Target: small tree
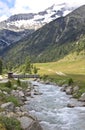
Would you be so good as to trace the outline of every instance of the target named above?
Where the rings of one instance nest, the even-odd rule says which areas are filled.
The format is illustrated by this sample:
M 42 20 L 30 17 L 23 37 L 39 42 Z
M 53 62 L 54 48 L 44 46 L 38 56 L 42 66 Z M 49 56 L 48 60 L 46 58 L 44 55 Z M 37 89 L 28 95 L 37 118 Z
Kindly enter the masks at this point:
M 2 69 L 3 63 L 2 65 L 2 60 L 0 58 L 0 74 L 2 74 Z
M 34 74 L 37 74 L 38 72 L 38 67 L 37 69 L 35 65 L 33 69 Z
M 6 65 L 6 69 L 9 71 L 12 71 L 13 66 L 12 68 L 13 65 L 12 62 L 8 62 Z
M 73 84 L 73 79 L 71 78 L 68 79 L 68 84 L 69 86 Z
M 19 86 L 21 86 L 21 82 L 19 78 L 18 77 L 17 84 Z
M 25 61 L 25 73 L 27 73 L 31 74 L 32 64 L 31 66 L 31 61 L 29 57 L 27 57 Z
M 12 88 L 12 84 L 10 80 L 5 84 L 5 87 L 10 88 Z

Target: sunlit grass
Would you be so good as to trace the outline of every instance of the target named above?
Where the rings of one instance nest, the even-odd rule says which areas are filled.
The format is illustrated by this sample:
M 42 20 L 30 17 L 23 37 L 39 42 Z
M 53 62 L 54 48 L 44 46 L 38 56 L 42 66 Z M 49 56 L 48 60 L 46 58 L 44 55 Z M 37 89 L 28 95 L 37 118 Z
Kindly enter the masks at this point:
M 70 61 L 72 62 L 68 61 L 70 62 L 66 61 L 55 62 L 45 63 L 39 63 L 35 65 L 39 68 L 40 68 L 39 73 L 42 74 L 56 74 L 57 72 L 61 72 L 67 74 L 78 74 L 85 75 L 85 60 L 80 60 L 78 61 Z
M 37 63 L 36 66 L 41 69 L 37 72 L 42 75 L 47 75 L 55 80 L 56 82 L 60 80 L 65 80 L 69 78 L 72 78 L 74 81 L 75 85 L 79 85 L 81 88 L 85 88 L 85 59 L 83 56 L 81 59 L 81 54 L 78 56 L 77 57 L 75 52 L 74 54 L 70 54 L 66 57 L 63 59 L 56 62 L 42 63 Z

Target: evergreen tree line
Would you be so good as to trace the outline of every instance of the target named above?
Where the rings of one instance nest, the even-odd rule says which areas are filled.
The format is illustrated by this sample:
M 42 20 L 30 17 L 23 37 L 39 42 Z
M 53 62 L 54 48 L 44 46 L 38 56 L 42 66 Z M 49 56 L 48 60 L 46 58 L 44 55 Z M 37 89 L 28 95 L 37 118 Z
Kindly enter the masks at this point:
M 22 72 L 31 74 L 34 73 L 32 74 L 37 74 L 38 72 L 38 68 L 37 67 L 32 64 L 34 63 L 31 63 L 31 61 L 30 57 L 27 57 L 25 60 L 25 62 L 23 66 L 22 65 L 17 66 L 17 69 L 21 66 Z M 8 72 L 13 71 L 13 70 L 15 66 L 14 67 L 12 62 L 8 62 L 4 64 L 4 62 L 1 58 L 0 61 L 0 76 L 2 74 L 5 69 L 5 72 Z

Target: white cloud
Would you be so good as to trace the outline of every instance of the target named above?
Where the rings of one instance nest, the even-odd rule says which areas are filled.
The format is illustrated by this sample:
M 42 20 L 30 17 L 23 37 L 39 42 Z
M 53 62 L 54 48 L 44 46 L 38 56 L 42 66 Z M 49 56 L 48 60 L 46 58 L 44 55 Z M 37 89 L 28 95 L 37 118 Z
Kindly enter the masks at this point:
M 6 4 L 6 3 L 0 1 L 0 16 L 2 16 L 6 14 L 7 15 L 9 15 L 9 9 L 7 5 Z
M 11 9 L 12 14 L 18 13 L 22 13 L 25 12 L 23 13 L 29 12 L 33 12 L 31 11 L 36 12 L 37 12 L 47 8 L 48 7 L 54 3 L 52 0 L 41 0 L 43 1 L 39 0 L 21 0 L 23 1 L 19 0 L 16 0 L 14 8 Z
M 7 19 L 8 17 L 6 15 L 2 15 L 0 18 L 0 22 Z
M 10 8 L 9 9 L 9 5 L 8 5 L 0 0 L 0 17 L 2 14 L 3 18 L 5 16 L 9 16 L 13 14 L 24 13 L 34 12 L 38 12 L 43 10 L 49 7 L 55 3 L 58 4 L 65 3 L 69 3 L 69 5 L 77 6 L 85 4 L 85 0 L 69 0 L 71 1 L 67 0 L 15 0 L 15 2 L 14 7 Z M 8 0 L 6 1 L 12 2 L 12 0 Z
M 70 4 L 68 5 L 73 5 L 74 6 L 79 5 L 83 5 L 85 2 L 84 0 L 77 0 L 79 1 L 73 0 L 69 1 L 65 0 L 16 0 L 15 3 L 14 9 L 13 7 L 11 10 L 10 10 L 12 14 L 23 13 L 33 12 L 31 11 L 36 12 L 41 11 L 47 8 L 53 4 L 56 3 L 57 4 L 64 3 L 65 2 Z

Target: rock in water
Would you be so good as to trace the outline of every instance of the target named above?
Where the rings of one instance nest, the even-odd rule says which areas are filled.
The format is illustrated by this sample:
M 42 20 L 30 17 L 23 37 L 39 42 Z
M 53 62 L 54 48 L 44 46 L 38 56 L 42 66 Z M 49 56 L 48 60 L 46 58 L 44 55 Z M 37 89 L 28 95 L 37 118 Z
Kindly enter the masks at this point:
M 79 99 L 79 101 L 80 101 L 84 102 L 85 100 L 85 93 L 83 93 Z

